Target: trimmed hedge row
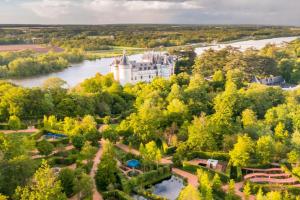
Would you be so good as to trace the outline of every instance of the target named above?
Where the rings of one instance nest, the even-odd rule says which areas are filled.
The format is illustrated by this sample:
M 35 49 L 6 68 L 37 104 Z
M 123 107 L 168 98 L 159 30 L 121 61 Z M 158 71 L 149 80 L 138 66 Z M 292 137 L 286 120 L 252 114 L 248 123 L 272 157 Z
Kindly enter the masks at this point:
M 281 191 L 287 191 L 291 194 L 295 195 L 300 196 L 300 188 L 288 185 L 284 185 L 268 184 L 262 184 L 249 182 L 252 190 L 251 189 L 252 193 L 256 194 L 261 187 L 262 189 L 265 193 L 268 192 L 276 190 Z
M 149 191 L 143 189 L 139 189 L 138 191 L 137 189 L 137 194 L 142 196 L 149 200 L 168 200 L 168 199 L 157 195 L 152 193 Z
M 116 190 L 112 191 L 104 192 L 102 193 L 104 200 L 133 200 L 133 198 L 132 198 L 127 194 L 119 190 Z
M 225 183 L 229 182 L 230 179 L 229 176 L 221 172 L 218 172 L 213 170 L 199 165 L 200 166 L 191 165 L 185 162 L 183 164 L 183 170 L 184 170 L 188 171 L 192 173 L 196 173 L 198 168 L 199 169 L 206 171 L 206 173 L 207 171 L 212 178 L 215 174 L 218 174 L 219 175 L 222 182 Z
M 195 151 L 190 153 L 189 154 L 188 152 L 186 156 L 189 160 L 197 158 L 208 159 L 214 159 L 224 161 L 229 161 L 230 159 L 230 157 L 228 153 L 220 152 L 207 152 L 199 151 Z

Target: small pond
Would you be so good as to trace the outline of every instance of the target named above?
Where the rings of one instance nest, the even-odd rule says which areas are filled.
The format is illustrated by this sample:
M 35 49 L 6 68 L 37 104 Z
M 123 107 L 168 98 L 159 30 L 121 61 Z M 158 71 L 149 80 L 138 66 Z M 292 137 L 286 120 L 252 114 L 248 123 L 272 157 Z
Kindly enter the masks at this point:
M 159 196 L 160 196 L 164 197 L 170 200 L 176 200 L 178 197 L 181 191 L 185 186 L 184 185 L 183 179 L 180 178 L 175 176 L 172 176 L 171 178 L 155 185 L 154 184 L 154 188 L 153 193 Z
M 182 189 L 185 187 L 183 179 L 180 178 L 175 176 L 170 177 L 172 178 L 163 181 L 157 184 L 152 187 L 152 193 L 159 196 L 167 198 L 169 200 L 176 200 L 178 197 Z M 138 200 L 147 200 L 146 198 L 138 195 L 134 195 L 133 198 L 133 199 Z

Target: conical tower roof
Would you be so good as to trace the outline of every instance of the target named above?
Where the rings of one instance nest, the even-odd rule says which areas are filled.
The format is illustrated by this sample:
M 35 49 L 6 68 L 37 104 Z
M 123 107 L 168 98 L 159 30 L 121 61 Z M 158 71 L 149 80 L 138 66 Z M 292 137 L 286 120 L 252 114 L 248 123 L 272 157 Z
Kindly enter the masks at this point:
M 123 65 L 129 65 L 129 60 L 127 56 L 126 55 L 126 50 L 124 50 L 123 53 L 122 58 L 121 56 L 120 63 L 118 64 Z

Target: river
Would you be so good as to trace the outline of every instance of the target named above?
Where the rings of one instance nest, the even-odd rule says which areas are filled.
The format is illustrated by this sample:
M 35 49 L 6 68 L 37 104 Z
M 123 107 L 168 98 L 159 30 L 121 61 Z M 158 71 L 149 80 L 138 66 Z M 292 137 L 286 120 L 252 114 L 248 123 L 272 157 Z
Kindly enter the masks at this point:
M 110 71 L 109 65 L 113 62 L 114 58 L 103 58 L 91 61 L 87 60 L 81 63 L 76 64 L 72 64 L 72 66 L 61 71 L 44 75 L 34 77 L 18 79 L 10 79 L 9 81 L 21 86 L 28 87 L 37 87 L 42 85 L 45 80 L 51 77 L 57 77 L 62 79 L 66 81 L 69 87 L 73 87 L 84 80 L 93 77 L 97 72 L 104 75 L 109 73 Z M 276 38 L 260 40 L 251 40 L 235 42 L 224 44 L 219 44 L 206 47 L 200 47 L 195 49 L 195 51 L 198 55 L 202 53 L 206 50 L 210 48 L 218 50 L 223 48 L 227 46 L 231 46 L 239 48 L 243 51 L 248 48 L 254 48 L 259 49 L 263 48 L 266 44 L 271 43 L 276 44 L 280 44 L 283 42 L 290 42 L 298 37 L 282 37 L 280 38 Z M 129 58 L 133 60 L 137 60 L 137 61 L 141 59 L 142 54 L 130 55 Z

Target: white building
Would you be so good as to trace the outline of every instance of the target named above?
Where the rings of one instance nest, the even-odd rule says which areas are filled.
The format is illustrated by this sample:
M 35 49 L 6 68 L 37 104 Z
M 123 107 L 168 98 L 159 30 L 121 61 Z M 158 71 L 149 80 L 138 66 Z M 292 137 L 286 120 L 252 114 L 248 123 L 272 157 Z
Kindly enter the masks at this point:
M 114 62 L 111 65 L 111 71 L 114 75 L 115 80 L 119 81 L 123 85 L 127 83 L 131 83 L 134 84 L 140 82 L 151 82 L 155 77 L 159 77 L 168 78 L 174 74 L 175 61 L 175 57 L 167 54 L 163 54 L 151 52 L 152 53 L 145 53 L 142 57 L 142 62 L 131 61 L 127 58 L 125 50 L 121 58 L 116 58 Z

